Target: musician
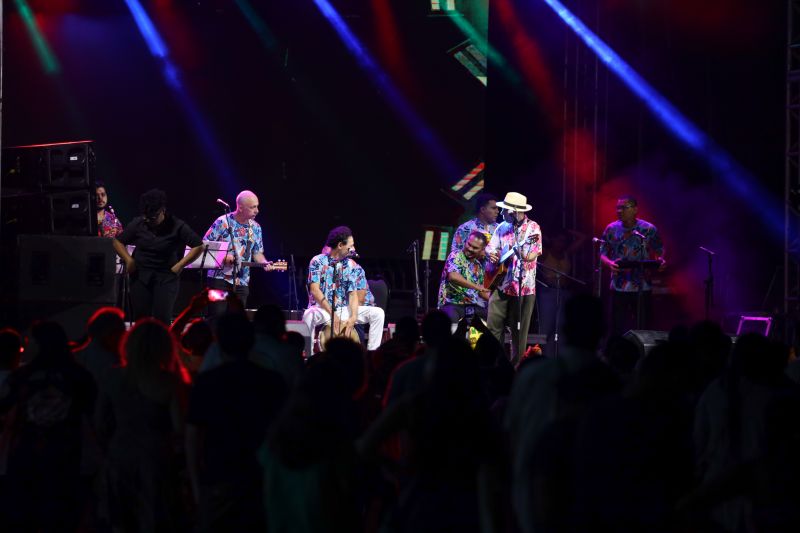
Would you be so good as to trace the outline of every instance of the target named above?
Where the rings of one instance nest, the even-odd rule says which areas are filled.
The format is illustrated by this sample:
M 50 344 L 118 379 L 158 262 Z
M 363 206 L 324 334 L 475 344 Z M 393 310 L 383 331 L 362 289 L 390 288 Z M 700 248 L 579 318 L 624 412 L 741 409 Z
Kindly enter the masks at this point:
M 627 195 L 617 199 L 616 208 L 618 220 L 609 224 L 603 232 L 600 253 L 601 262 L 611 270 L 611 333 L 620 334 L 630 329 L 649 329 L 652 315 L 652 289 L 648 272 L 638 268 L 620 268 L 618 262 L 622 260 L 655 260 L 660 262 L 659 271 L 663 271 L 666 266 L 663 243 L 656 227 L 647 221 L 637 218 L 638 210 L 637 199 Z
M 486 235 L 480 230 L 475 229 L 470 233 L 462 249 L 450 253 L 443 269 L 438 296 L 438 308 L 447 315 L 455 324 L 465 316 L 469 307 L 478 316 L 487 319 L 487 302 L 491 293 L 484 286 L 485 267 L 481 258 L 488 241 Z
M 487 241 L 491 237 L 498 225 L 497 221 L 499 210 L 496 197 L 489 193 L 481 193 L 475 197 L 475 211 L 476 217 L 460 225 L 455 231 L 451 248 L 451 252 L 458 252 L 462 250 L 472 232 L 477 230 L 483 233 L 487 236 Z
M 502 256 L 516 245 L 522 260 L 514 253 L 506 262 L 508 270 L 503 276 L 498 288 L 492 294 L 489 301 L 487 325 L 492 334 L 502 342 L 506 323 L 510 326 L 512 333 L 511 360 L 514 365 L 518 363 L 527 346 L 527 338 L 536 292 L 536 260 L 542 251 L 541 240 L 541 230 L 538 224 L 527 217 L 526 213 L 532 209 L 524 195 L 514 192 L 508 192 L 502 202 L 497 202 L 498 206 L 503 209 L 503 221 L 497 228 L 492 236 L 486 249 L 486 254 L 492 263 L 497 264 Z M 518 321 L 520 297 L 522 301 L 521 319 Z M 518 278 L 521 269 L 522 275 L 522 283 L 520 288 Z
M 147 316 L 152 316 L 167 324 L 171 323 L 174 303 L 179 289 L 179 276 L 184 266 L 196 259 L 202 251 L 202 242 L 199 236 L 184 222 L 167 211 L 166 204 L 166 194 L 157 188 L 144 193 L 140 198 L 140 209 L 141 215 L 133 219 L 124 230 L 113 241 L 114 248 L 125 264 L 131 278 L 130 293 L 133 308 L 134 320 Z M 133 257 L 127 252 L 126 245 L 136 245 Z M 186 246 L 192 247 L 190 252 L 184 256 Z
M 347 226 L 338 226 L 329 232 L 326 243 L 331 249 L 330 253 L 316 255 L 310 262 L 307 282 L 308 286 L 309 306 L 304 313 L 303 320 L 313 334 L 316 326 L 329 323 L 332 313 L 336 315 L 335 331 L 342 330 L 345 336 L 349 337 L 356 324 L 369 324 L 368 350 L 376 350 L 380 345 L 383 333 L 384 312 L 380 307 L 360 305 L 358 291 L 367 289 L 365 276 L 359 275 L 357 263 L 350 257 L 355 254 L 353 233 Z
M 96 201 L 97 219 L 98 235 L 102 237 L 115 237 L 123 231 L 123 226 L 112 208 L 108 203 L 108 198 L 106 186 L 102 181 L 96 181 Z
M 271 269 L 263 253 L 263 234 L 260 224 L 254 220 L 259 212 L 259 199 L 254 193 L 248 190 L 243 190 L 236 197 L 236 210 L 232 213 L 220 216 L 212 224 L 203 237 L 203 241 L 220 241 L 231 242 L 230 228 L 233 234 L 233 248 L 229 248 L 224 260 L 224 269 L 209 270 L 208 277 L 208 286 L 212 288 L 235 292 L 245 306 L 249 294 L 250 266 L 240 266 L 241 262 L 255 262 L 264 264 L 265 271 Z M 234 262 L 239 266 L 234 280 Z M 209 308 L 213 314 L 217 314 L 213 306 Z M 224 311 L 224 306 L 219 306 Z

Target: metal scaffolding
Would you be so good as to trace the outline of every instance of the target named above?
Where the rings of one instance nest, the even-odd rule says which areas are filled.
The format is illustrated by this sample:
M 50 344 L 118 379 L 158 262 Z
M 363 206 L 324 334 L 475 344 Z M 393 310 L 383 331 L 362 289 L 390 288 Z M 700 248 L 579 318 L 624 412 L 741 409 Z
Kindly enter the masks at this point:
M 786 147 L 785 156 L 785 206 L 784 221 L 785 225 L 784 242 L 784 313 L 788 317 L 797 310 L 800 294 L 800 0 L 787 0 L 787 58 L 785 136 Z

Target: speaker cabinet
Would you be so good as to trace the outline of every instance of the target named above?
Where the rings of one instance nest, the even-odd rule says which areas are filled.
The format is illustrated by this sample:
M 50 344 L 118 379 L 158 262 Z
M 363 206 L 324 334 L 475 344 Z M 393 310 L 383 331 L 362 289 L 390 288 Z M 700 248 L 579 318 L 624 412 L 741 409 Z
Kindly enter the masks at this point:
M 646 356 L 653 347 L 668 340 L 668 332 L 655 330 L 630 330 L 624 334 L 623 337 L 633 342 L 638 348 L 640 356 Z

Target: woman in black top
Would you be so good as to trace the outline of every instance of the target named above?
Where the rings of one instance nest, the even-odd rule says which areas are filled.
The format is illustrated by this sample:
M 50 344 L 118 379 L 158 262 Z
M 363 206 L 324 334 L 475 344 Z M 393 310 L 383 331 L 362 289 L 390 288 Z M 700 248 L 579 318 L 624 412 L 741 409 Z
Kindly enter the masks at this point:
M 178 291 L 180 273 L 184 267 L 198 257 L 202 251 L 202 239 L 184 222 L 166 211 L 166 193 L 157 189 L 153 189 L 140 196 L 140 211 L 142 215 L 133 219 L 114 241 L 114 248 L 124 262 L 131 279 L 130 290 L 134 320 L 147 316 L 152 316 L 167 324 L 171 322 L 174 304 Z M 133 257 L 127 252 L 126 245 L 136 245 Z M 191 247 L 190 252 L 184 256 L 185 246 Z

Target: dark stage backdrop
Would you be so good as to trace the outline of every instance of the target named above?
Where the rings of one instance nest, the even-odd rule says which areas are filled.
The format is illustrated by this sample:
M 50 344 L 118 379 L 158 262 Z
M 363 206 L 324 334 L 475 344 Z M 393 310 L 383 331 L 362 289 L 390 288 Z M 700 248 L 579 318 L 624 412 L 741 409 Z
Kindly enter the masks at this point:
M 490 15 L 490 40 L 519 76 L 508 76 L 507 69 L 490 64 L 487 109 L 487 166 L 492 186 L 500 190 L 517 189 L 528 194 L 546 238 L 562 228 L 576 229 L 588 237 L 600 235 L 605 225 L 615 219 L 614 205 L 617 194 L 632 194 L 640 200 L 639 216 L 658 225 L 666 244 L 669 269 L 663 279 L 665 298 L 671 301 L 667 324 L 702 317 L 706 257 L 697 247 L 702 245 L 715 251 L 715 319 L 747 310 L 782 309 L 783 230 L 772 230 L 763 223 L 763 208 L 753 199 L 736 196 L 724 178 L 711 172 L 704 156 L 694 153 L 677 141 L 625 84 L 612 74 L 544 1 L 492 0 Z M 785 63 L 785 2 L 757 3 L 741 0 L 616 1 L 568 0 L 562 2 L 697 127 L 702 130 L 771 193 L 782 219 L 784 147 Z M 593 247 L 587 243 L 579 252 L 575 274 L 591 280 Z

